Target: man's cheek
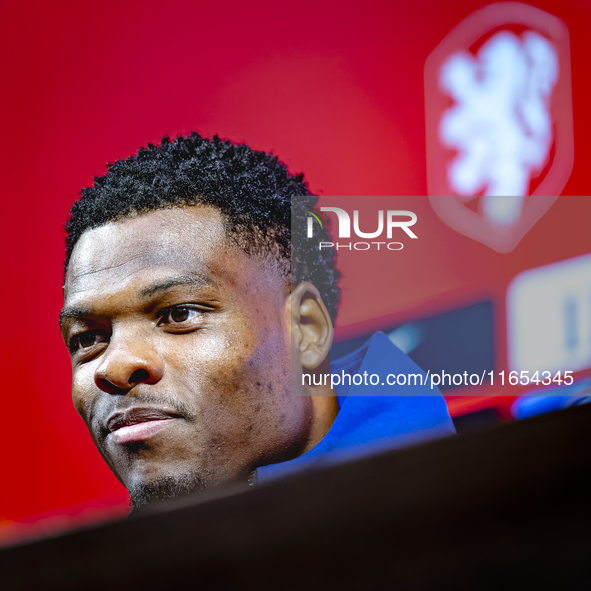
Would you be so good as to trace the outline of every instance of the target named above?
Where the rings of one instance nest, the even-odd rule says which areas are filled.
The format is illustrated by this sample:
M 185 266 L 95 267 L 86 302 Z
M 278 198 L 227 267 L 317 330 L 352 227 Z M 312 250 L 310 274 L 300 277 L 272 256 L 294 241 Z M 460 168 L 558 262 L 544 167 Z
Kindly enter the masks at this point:
M 245 359 L 240 362 L 233 361 L 217 365 L 215 370 L 201 376 L 199 392 L 194 401 L 197 407 L 196 416 L 207 425 L 209 433 L 213 439 L 211 445 L 214 449 L 223 438 L 228 445 L 232 440 L 242 445 L 254 435 L 258 434 L 261 418 L 273 392 L 273 385 L 267 376 L 262 375 L 256 368 L 252 360 Z
M 88 426 L 92 416 L 92 411 L 96 402 L 96 387 L 94 383 L 94 376 L 93 372 L 89 371 L 87 367 L 82 367 L 73 371 L 73 376 L 72 381 L 73 385 L 72 390 L 72 397 L 74 406 L 81 417 Z

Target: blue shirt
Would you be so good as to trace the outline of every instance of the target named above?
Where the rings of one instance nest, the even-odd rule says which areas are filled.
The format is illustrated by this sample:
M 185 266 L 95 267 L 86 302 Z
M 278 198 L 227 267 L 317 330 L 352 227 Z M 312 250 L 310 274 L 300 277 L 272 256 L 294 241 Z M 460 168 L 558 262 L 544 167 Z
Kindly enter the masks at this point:
M 388 386 L 385 381 L 388 374 L 420 374 L 425 377 L 425 372 L 394 345 L 384 333 L 378 332 L 360 348 L 346 356 L 331 363 L 331 374 L 363 375 L 367 372 L 366 382 L 359 385 L 339 384 L 334 387 L 338 397 L 340 410 L 332 426 L 323 439 L 311 450 L 301 456 L 286 462 L 257 468 L 257 478 L 259 482 L 265 482 L 298 472 L 321 467 L 384 450 L 398 448 L 454 434 L 455 430 L 442 395 L 437 388 L 431 389 L 430 384 L 419 385 L 409 384 Z M 369 377 L 373 374 L 378 375 L 381 381 L 378 385 L 369 385 Z

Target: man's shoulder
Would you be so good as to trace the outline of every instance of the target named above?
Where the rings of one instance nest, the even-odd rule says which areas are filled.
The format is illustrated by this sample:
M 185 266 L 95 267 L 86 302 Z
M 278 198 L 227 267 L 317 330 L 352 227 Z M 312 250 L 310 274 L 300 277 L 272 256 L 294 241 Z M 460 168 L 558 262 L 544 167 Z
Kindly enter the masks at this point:
M 340 410 L 330 430 L 317 446 L 305 454 L 288 462 L 258 469 L 259 480 L 264 481 L 311 468 L 316 468 L 388 449 L 399 448 L 454 434 L 455 432 L 444 398 L 436 387 L 431 388 L 426 372 L 390 341 L 384 333 L 376 333 L 358 349 L 331 363 L 331 374 L 335 390 L 339 398 Z

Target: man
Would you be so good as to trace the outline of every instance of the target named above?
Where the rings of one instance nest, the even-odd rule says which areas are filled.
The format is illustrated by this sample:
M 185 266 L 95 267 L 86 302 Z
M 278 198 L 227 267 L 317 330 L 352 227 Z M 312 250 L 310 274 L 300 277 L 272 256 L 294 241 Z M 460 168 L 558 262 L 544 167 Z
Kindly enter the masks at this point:
M 73 401 L 102 456 L 129 492 L 135 508 L 157 500 L 247 479 L 262 481 L 365 452 L 369 447 L 401 445 L 454 432 L 442 397 L 368 398 L 364 395 L 339 400 L 329 381 L 316 387 L 304 374 L 326 374 L 339 295 L 332 251 L 303 240 L 291 241 L 291 222 L 304 229 L 306 210 L 316 204 L 301 176 L 292 176 L 276 157 L 216 138 L 207 140 L 195 133 L 140 150 L 136 156 L 115 162 L 73 206 L 68 223 L 63 308 L 60 319 L 63 337 L 73 361 Z M 381 334 L 339 366 L 354 372 L 376 362 L 383 374 L 404 369 L 414 373 L 419 369 Z M 303 196 L 292 212 L 291 196 Z

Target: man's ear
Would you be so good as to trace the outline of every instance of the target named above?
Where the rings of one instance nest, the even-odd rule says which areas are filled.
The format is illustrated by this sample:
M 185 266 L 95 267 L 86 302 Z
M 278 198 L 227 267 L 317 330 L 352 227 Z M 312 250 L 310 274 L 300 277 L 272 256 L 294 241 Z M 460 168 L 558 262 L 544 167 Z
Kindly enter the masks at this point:
M 301 282 L 291 293 L 291 316 L 293 343 L 299 350 L 302 367 L 306 370 L 312 371 L 320 366 L 327 357 L 333 340 L 333 327 L 331 318 L 317 288 L 309 282 Z

